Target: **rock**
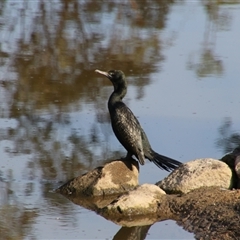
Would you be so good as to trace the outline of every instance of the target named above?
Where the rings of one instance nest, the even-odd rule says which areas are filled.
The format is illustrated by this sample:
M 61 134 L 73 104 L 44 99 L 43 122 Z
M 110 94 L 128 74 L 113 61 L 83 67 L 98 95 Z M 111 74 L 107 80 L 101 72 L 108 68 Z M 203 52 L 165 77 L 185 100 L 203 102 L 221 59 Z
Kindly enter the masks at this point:
M 224 155 L 220 160 L 221 161 L 225 162 L 234 172 L 235 168 L 234 170 L 235 166 L 235 161 L 238 156 L 240 156 L 240 147 L 235 148 L 233 151 L 232 151 Z
M 147 221 L 147 216 L 151 214 L 156 214 L 159 204 L 161 204 L 161 200 L 166 194 L 165 192 L 155 185 L 151 184 L 144 184 L 139 186 L 134 190 L 127 193 L 121 196 L 106 207 L 98 212 L 106 218 L 111 220 L 120 222 L 122 217 L 123 218 L 134 216 L 134 220 L 138 216 L 144 216 L 143 222 L 145 226 Z M 120 223 L 123 225 L 123 222 Z M 142 223 L 137 223 L 140 224 Z
M 240 146 L 238 147 L 236 147 L 232 152 L 228 153 L 221 158 L 220 161 L 222 161 L 226 163 L 232 170 L 233 176 L 233 188 L 240 188 Z
M 197 159 L 186 163 L 182 165 L 178 168 L 174 170 L 171 174 L 161 181 L 155 184 L 168 193 L 186 193 L 192 190 L 197 188 L 204 187 L 216 186 L 228 189 L 231 189 L 233 185 L 232 176 L 232 172 L 229 166 L 223 162 L 215 159 L 207 158 L 202 159 Z
M 237 156 L 235 160 L 235 171 L 237 175 L 238 179 L 237 188 L 240 189 L 240 156 Z
M 229 153 L 228 153 L 221 158 L 220 161 L 225 162 L 234 172 L 235 162 L 235 156 L 231 153 L 233 152 Z
M 64 195 L 81 194 L 87 196 L 97 196 L 114 194 L 119 193 L 123 193 L 132 189 L 138 185 L 138 175 L 139 167 L 138 162 L 133 159 L 131 160 L 116 160 L 106 164 L 102 167 L 99 167 L 81 176 L 75 178 L 69 181 L 57 189 L 56 191 Z

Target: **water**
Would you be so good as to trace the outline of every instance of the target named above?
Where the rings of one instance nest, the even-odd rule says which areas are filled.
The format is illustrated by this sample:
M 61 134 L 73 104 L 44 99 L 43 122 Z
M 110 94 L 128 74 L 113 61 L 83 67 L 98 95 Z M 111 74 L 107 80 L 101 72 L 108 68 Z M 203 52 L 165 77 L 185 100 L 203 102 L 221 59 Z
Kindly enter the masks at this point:
M 206 157 L 220 158 L 223 154 L 239 144 L 240 118 L 239 112 L 240 98 L 239 66 L 240 58 L 239 45 L 240 1 L 217 3 L 210 1 L 161 2 L 152 0 L 135 2 L 123 1 L 56 1 L 47 3 L 39 1 L 5 1 L 0 4 L 0 149 L 1 156 L 0 165 L 0 239 L 112 239 L 121 228 L 99 216 L 74 204 L 51 190 L 65 182 L 102 164 L 107 160 L 124 156 L 125 152 L 112 133 L 107 113 L 106 102 L 112 90 L 111 84 L 105 79 L 96 74 L 94 70 L 122 69 L 128 78 L 129 88 L 125 101 L 139 119 L 155 151 L 184 162 L 197 158 Z M 152 225 L 145 239 L 194 239 L 193 234 L 186 232 L 170 220 Z M 154 164 L 148 163 L 140 169 L 140 183 L 154 183 L 167 176 L 167 172 L 161 171 Z

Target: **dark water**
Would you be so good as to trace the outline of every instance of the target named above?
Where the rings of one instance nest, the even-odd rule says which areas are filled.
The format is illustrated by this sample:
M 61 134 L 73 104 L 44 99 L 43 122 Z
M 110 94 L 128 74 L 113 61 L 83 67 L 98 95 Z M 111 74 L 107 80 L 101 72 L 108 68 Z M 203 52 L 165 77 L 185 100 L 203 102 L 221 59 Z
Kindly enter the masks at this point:
M 96 74 L 94 70 L 122 69 L 128 77 L 129 88 L 125 100 L 142 124 L 154 149 L 158 152 L 185 162 L 196 158 L 207 157 L 219 158 L 240 143 L 240 116 L 239 112 L 240 100 L 240 67 L 240 1 L 234 1 L 165 1 L 48 1 L 1 1 L 0 6 L 0 204 L 0 239 L 111 239 L 122 228 L 93 213 L 77 206 L 61 196 L 50 191 L 62 183 L 102 164 L 107 160 L 124 156 L 125 152 L 113 135 L 109 122 L 106 102 L 112 90 L 111 84 L 105 79 Z M 193 235 L 183 230 L 172 221 L 166 221 L 152 225 L 145 239 L 192 239 Z M 149 163 L 140 169 L 140 183 L 155 183 L 168 174 Z

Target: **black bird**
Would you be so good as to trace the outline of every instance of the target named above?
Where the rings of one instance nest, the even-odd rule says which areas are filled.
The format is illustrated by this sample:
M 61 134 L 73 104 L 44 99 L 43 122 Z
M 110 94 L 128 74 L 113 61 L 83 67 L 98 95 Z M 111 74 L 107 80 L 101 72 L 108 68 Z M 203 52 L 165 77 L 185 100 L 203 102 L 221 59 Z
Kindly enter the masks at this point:
M 169 171 L 178 167 L 181 163 L 177 161 L 157 153 L 152 149 L 147 137 L 139 122 L 132 112 L 122 101 L 127 92 L 127 85 L 124 73 L 119 70 L 111 70 L 107 72 L 96 70 L 94 71 L 107 77 L 112 83 L 114 87 L 114 90 L 110 97 L 108 101 L 108 107 L 110 115 L 113 130 L 117 138 L 127 151 L 128 152 L 126 158 L 130 158 L 134 154 L 139 161 L 141 165 L 144 165 L 146 158 L 153 162 L 160 168 Z

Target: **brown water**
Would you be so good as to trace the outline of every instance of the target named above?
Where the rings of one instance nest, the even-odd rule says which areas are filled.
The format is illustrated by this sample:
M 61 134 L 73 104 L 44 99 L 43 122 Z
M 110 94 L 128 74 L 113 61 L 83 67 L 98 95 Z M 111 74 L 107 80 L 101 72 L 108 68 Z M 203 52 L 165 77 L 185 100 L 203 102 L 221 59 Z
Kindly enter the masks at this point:
M 111 84 L 105 79 L 96 74 L 94 70 L 122 69 L 127 76 L 129 87 L 125 101 L 139 119 L 149 138 L 154 150 L 184 162 L 195 158 L 206 157 L 220 158 L 223 154 L 240 143 L 240 116 L 239 112 L 240 100 L 240 67 L 240 1 L 232 1 L 131 1 L 11 1 L 0 2 L 0 184 L 0 239 L 112 239 L 121 228 L 99 216 L 74 204 L 51 190 L 68 180 L 100 165 L 107 160 L 125 156 L 125 151 L 118 142 L 112 132 L 109 122 L 106 102 L 112 90 Z M 148 229 L 146 239 L 192 239 L 193 235 L 183 230 L 171 220 L 155 224 Z M 149 163 L 140 169 L 140 183 L 155 183 L 168 174 Z

